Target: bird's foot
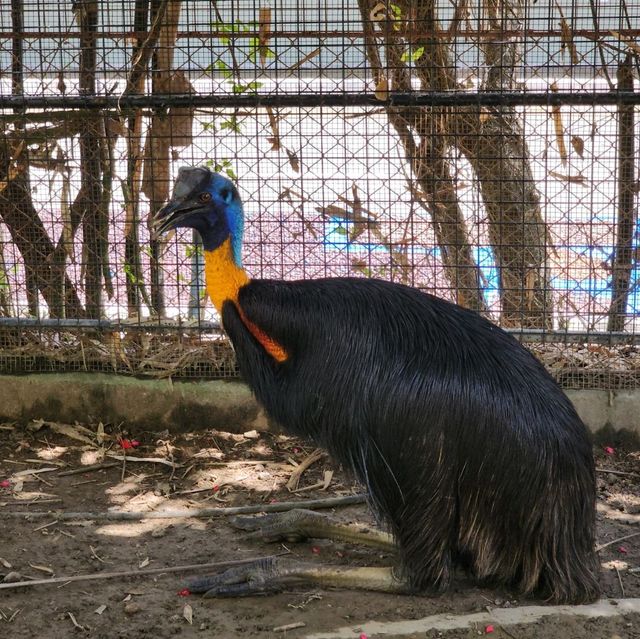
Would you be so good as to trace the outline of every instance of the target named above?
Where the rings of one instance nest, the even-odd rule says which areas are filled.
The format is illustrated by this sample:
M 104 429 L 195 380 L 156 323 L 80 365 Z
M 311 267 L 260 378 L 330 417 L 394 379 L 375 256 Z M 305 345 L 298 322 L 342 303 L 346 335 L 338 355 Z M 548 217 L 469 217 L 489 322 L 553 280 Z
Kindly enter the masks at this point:
M 202 594 L 206 597 L 235 597 L 272 594 L 293 586 L 309 585 L 332 588 L 360 589 L 392 593 L 405 593 L 409 591 L 406 583 L 395 576 L 392 567 L 355 567 L 323 566 L 315 563 L 285 560 L 275 557 L 269 557 L 229 569 L 221 573 L 192 579 L 186 584 L 189 592 Z
M 291 573 L 277 557 L 269 557 L 231 568 L 217 574 L 193 578 L 187 581 L 186 586 L 191 593 L 202 594 L 206 597 L 235 597 L 272 594 L 281 591 L 291 580 L 287 578 Z
M 311 537 L 323 537 L 322 531 L 335 522 L 325 515 L 307 509 L 294 509 L 286 512 L 270 514 L 259 516 L 238 516 L 230 518 L 229 523 L 236 528 L 251 532 L 247 537 L 251 539 L 258 539 L 269 542 L 281 541 L 298 542 Z
M 390 552 L 395 552 L 396 548 L 392 538 L 386 533 L 357 524 L 344 524 L 326 515 L 305 509 L 295 509 L 290 511 L 256 517 L 238 516 L 230 519 L 230 524 L 245 531 L 250 531 L 249 538 L 270 542 L 282 540 L 290 542 L 302 541 L 308 538 L 322 538 L 351 543 L 359 543 Z

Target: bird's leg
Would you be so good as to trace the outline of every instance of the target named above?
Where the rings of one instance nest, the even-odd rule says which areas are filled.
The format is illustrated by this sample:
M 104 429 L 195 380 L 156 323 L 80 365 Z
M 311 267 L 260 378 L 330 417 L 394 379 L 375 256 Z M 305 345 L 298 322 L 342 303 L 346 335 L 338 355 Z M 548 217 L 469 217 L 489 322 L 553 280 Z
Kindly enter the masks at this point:
M 392 567 L 355 567 L 321 566 L 306 562 L 294 562 L 273 557 L 230 569 L 219 574 L 192 579 L 187 584 L 187 588 L 193 593 L 204 593 L 204 597 L 232 597 L 271 594 L 292 586 L 313 585 L 324 587 L 367 590 L 390 593 L 409 593 L 407 585 L 393 574 Z
M 371 547 L 390 552 L 396 552 L 396 547 L 392 538 L 389 534 L 360 525 L 342 523 L 325 515 L 310 510 L 300 509 L 295 509 L 287 512 L 271 514 L 258 517 L 237 516 L 230 519 L 230 523 L 237 528 L 252 531 L 250 538 L 256 538 L 268 541 L 276 541 L 280 540 L 297 541 L 308 538 L 323 538 L 352 543 L 358 543 Z

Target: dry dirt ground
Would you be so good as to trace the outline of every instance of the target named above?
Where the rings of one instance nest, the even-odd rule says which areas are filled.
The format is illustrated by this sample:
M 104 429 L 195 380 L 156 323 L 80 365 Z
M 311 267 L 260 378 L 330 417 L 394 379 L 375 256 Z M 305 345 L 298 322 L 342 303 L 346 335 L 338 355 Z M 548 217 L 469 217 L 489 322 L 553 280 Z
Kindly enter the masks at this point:
M 139 570 L 249 558 L 290 550 L 292 556 L 312 561 L 359 566 L 389 562 L 391 558 L 365 548 L 315 539 L 285 546 L 246 539 L 222 517 L 112 521 L 90 519 L 62 520 L 59 512 L 103 512 L 109 509 L 136 511 L 253 505 L 354 494 L 360 490 L 324 455 L 300 477 L 301 489 L 330 479 L 329 488 L 290 493 L 285 486 L 294 468 L 313 451 L 302 442 L 280 435 L 249 433 L 245 436 L 210 431 L 177 436 L 145 432 L 132 433 L 107 427 L 35 423 L 26 426 L 0 424 L 0 578 L 25 580 Z M 503 625 L 481 621 L 450 632 L 423 627 L 419 632 L 366 634 L 367 623 L 418 619 L 442 613 L 447 618 L 544 603 L 520 599 L 506 591 L 479 587 L 460 575 L 451 591 L 437 598 L 301 588 L 271 596 L 236 599 L 207 599 L 182 593 L 182 580 L 193 572 L 171 573 L 0 589 L 0 637 L 8 639 L 43 637 L 54 639 L 85 636 L 94 638 L 183 637 L 302 637 L 344 629 L 344 636 L 427 637 L 495 637 L 550 639 L 608 639 L 640 637 L 640 615 L 634 613 L 606 618 L 548 617 L 534 624 Z M 601 551 L 604 599 L 640 596 L 640 536 L 614 541 L 640 531 L 640 453 L 623 450 L 612 441 L 609 448 L 596 447 L 599 484 L 598 544 L 613 542 Z M 334 514 L 345 521 L 372 522 L 365 504 L 333 509 Z M 158 458 L 168 463 L 115 459 L 108 454 L 124 455 L 131 457 Z M 90 465 L 107 463 L 112 466 L 91 471 Z M 11 512 L 25 513 L 18 517 L 7 516 Z M 46 512 L 43 518 L 28 515 Z M 286 625 L 290 630 L 273 630 Z

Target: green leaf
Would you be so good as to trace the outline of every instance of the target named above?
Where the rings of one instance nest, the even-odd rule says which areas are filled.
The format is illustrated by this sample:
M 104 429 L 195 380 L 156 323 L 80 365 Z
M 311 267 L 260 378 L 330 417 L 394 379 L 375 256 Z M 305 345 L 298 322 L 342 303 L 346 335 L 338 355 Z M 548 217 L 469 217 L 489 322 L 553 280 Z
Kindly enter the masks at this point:
M 425 48 L 426 47 L 422 46 L 415 49 L 411 49 L 402 53 L 401 57 L 401 61 L 406 62 L 408 61 L 415 62 L 421 58 L 424 54 Z
M 338 226 L 335 230 L 335 231 L 338 235 L 347 236 L 348 234 L 348 230 L 341 226 Z
M 216 68 L 220 71 L 223 77 L 228 80 L 233 77 L 233 70 L 225 61 L 221 60 L 217 60 L 215 64 Z
M 199 245 L 188 245 L 185 250 L 185 253 L 186 257 L 190 259 L 194 257 L 198 257 L 202 255 L 201 249 L 201 245 L 197 244 Z
M 131 265 L 125 263 L 123 269 L 127 278 L 131 283 L 136 284 L 141 284 L 141 279 L 137 278 L 133 269 Z

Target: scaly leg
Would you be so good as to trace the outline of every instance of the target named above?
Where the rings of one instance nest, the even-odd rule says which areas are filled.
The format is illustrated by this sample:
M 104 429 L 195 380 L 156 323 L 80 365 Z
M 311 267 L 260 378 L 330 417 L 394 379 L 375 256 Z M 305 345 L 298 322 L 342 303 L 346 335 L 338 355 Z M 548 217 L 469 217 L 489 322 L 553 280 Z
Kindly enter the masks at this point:
M 256 517 L 238 516 L 230 519 L 230 523 L 237 528 L 253 532 L 247 537 L 271 541 L 283 540 L 292 541 L 298 541 L 309 538 L 323 538 L 352 543 L 357 543 L 394 553 L 397 549 L 392 537 L 386 533 L 360 525 L 346 524 L 314 511 L 302 509 L 295 509 L 287 512 L 272 514 Z
M 234 597 L 275 593 L 292 586 L 307 585 L 315 585 L 324 587 L 367 590 L 390 593 L 409 593 L 407 585 L 395 577 L 391 567 L 360 567 L 356 568 L 320 566 L 309 563 L 288 561 L 273 557 L 230 569 L 219 574 L 190 580 L 186 586 L 192 593 L 204 593 L 204 597 Z

